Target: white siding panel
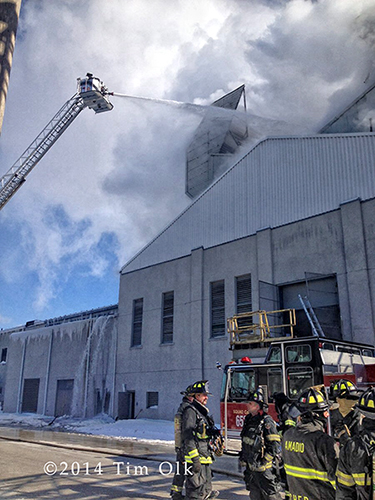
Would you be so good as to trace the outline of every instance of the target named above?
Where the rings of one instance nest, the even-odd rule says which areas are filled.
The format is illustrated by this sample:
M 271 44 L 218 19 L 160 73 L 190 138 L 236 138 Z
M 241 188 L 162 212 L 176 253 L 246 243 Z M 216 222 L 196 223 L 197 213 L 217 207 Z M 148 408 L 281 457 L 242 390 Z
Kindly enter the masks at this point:
M 340 204 L 354 198 L 369 199 L 375 197 L 375 133 L 336 135 L 331 134 L 305 137 L 269 138 L 260 142 L 211 186 L 162 232 L 121 269 L 125 273 L 190 254 L 191 250 L 202 246 L 207 248 L 250 235 L 265 227 L 276 227 L 339 208 Z

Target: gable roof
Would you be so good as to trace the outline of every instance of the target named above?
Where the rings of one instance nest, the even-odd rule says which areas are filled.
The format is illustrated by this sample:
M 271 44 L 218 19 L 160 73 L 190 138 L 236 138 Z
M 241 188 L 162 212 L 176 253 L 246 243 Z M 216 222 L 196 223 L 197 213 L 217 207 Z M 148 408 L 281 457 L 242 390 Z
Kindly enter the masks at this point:
M 189 255 L 192 249 L 202 247 L 207 248 L 254 234 L 262 228 L 279 226 L 336 209 L 345 201 L 359 197 L 364 200 L 375 197 L 375 133 L 360 133 L 339 135 L 333 134 L 298 137 L 271 137 L 260 141 L 192 203 L 157 236 L 124 265 L 121 272 L 126 273 L 166 261 Z

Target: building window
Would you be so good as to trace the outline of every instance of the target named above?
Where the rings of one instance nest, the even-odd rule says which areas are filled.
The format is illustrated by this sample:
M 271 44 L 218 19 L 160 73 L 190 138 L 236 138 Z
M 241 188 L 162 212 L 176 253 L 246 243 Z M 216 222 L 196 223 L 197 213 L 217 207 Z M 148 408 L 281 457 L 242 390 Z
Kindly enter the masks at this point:
M 159 393 L 157 392 L 147 392 L 147 399 L 146 404 L 147 408 L 157 408 L 158 406 L 158 397 Z
M 224 336 L 226 331 L 225 304 L 225 292 L 224 279 L 219 281 L 211 282 L 211 337 Z
M 7 348 L 3 348 L 1 354 L 1 361 L 2 363 L 6 363 L 7 357 Z
M 173 327 L 174 305 L 174 292 L 172 291 L 170 292 L 163 293 L 162 316 L 162 343 L 173 343 Z
M 236 314 L 240 314 L 250 312 L 252 311 L 252 302 L 251 279 L 251 274 L 247 274 L 242 276 L 236 277 Z
M 133 314 L 132 329 L 132 333 L 131 346 L 140 346 L 142 342 L 142 333 L 143 311 L 143 298 L 133 300 Z

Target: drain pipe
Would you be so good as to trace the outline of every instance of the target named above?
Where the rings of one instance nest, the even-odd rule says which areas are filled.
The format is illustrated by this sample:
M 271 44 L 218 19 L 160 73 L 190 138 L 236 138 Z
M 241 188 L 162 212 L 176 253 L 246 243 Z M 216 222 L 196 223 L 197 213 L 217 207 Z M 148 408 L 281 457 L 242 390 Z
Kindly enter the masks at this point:
M 204 322 L 204 250 L 202 247 L 201 270 L 201 319 L 200 323 L 201 331 L 201 363 L 202 379 L 205 379 L 205 345 Z

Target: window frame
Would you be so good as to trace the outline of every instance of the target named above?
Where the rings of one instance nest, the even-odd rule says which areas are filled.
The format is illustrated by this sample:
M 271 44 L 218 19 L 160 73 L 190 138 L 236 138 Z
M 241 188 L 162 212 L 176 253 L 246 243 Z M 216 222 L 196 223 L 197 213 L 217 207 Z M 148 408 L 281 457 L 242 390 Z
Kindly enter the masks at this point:
M 226 326 L 225 303 L 225 280 L 224 279 L 220 280 L 210 281 L 210 338 L 221 338 L 225 337 L 226 333 Z M 220 291 L 220 297 L 218 297 L 218 292 L 214 290 L 214 287 L 222 287 L 222 291 Z M 216 320 L 219 315 L 220 322 Z M 221 333 L 215 333 L 215 329 L 220 332 Z M 214 304 L 219 301 L 219 305 Z
M 142 341 L 143 319 L 143 311 L 144 301 L 143 297 L 141 298 L 133 299 L 132 308 L 132 319 L 131 342 L 131 347 L 138 347 L 142 346 Z M 142 309 L 140 312 L 136 310 L 137 306 Z M 135 315 L 138 314 L 138 317 Z M 139 328 L 139 331 L 136 329 Z
M 8 352 L 8 348 L 6 347 L 4 348 L 2 348 L 1 355 L 1 359 L 0 363 L 4 363 L 4 365 L 7 361 Z
M 161 327 L 161 344 L 172 344 L 174 340 L 174 291 L 169 291 L 162 294 L 162 305 L 161 312 L 162 310 Z M 171 327 L 171 331 L 168 331 L 168 327 L 172 326 Z M 173 304 L 168 306 L 168 301 Z
M 269 367 L 267 371 L 267 388 L 271 389 L 270 374 L 275 373 L 273 374 L 278 373 L 280 377 L 280 387 L 278 391 L 273 390 L 269 390 L 269 398 L 271 402 L 273 399 L 273 395 L 277 392 L 283 392 L 283 375 L 282 368 L 280 367 Z
M 248 273 L 243 275 L 235 277 L 235 290 L 236 294 L 235 299 L 235 305 L 236 315 L 249 312 L 252 312 L 252 284 L 251 275 L 252 274 Z M 239 290 L 241 283 L 245 283 L 247 280 L 249 284 L 246 291 L 249 291 L 249 296 L 245 298 L 248 300 L 239 300 L 241 295 L 245 295 L 247 293 L 240 289 Z
M 159 404 L 159 392 L 157 391 L 147 391 L 146 394 L 146 408 L 149 409 L 158 408 Z M 152 401 L 152 397 L 156 397 L 156 404 Z
M 294 400 L 298 397 L 300 393 L 308 387 L 314 386 L 314 371 L 312 367 L 307 365 L 295 365 L 297 366 L 292 366 L 288 367 L 286 371 L 287 383 L 288 386 L 287 389 L 288 394 L 287 395 L 289 398 Z M 297 372 L 303 373 L 303 371 L 310 372 L 312 376 L 311 377 L 311 384 L 309 381 L 309 385 L 305 387 L 300 388 L 298 392 L 292 396 L 291 391 L 290 381 L 291 379 L 291 371 L 295 371 L 295 373 L 299 373 Z M 293 377 L 293 372 L 292 375 Z
M 293 364 L 308 363 L 312 361 L 312 352 L 311 345 L 306 343 L 304 344 L 295 344 L 286 346 L 285 353 L 285 357 L 286 363 L 291 364 Z M 288 353 L 294 348 L 302 348 L 300 347 L 304 348 L 307 347 L 309 352 L 309 359 L 305 359 L 290 361 L 288 357 Z M 298 350 L 297 353 L 299 357 L 301 355 Z

